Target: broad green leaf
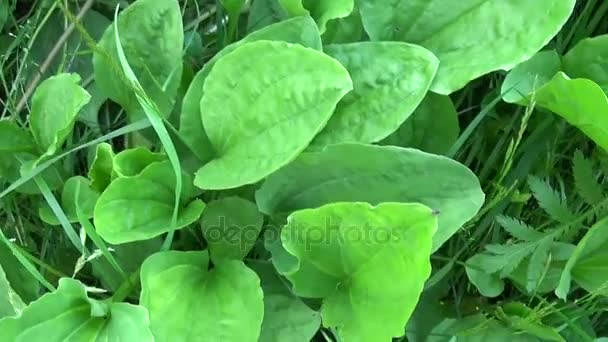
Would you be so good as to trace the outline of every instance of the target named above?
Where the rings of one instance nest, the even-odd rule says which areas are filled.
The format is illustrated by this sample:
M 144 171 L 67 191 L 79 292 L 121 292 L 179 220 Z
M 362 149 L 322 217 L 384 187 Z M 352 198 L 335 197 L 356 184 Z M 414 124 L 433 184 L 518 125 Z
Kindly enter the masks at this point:
M 605 150 L 608 150 L 608 117 L 602 113 L 608 113 L 608 99 L 600 86 L 588 79 L 571 79 L 565 74 L 560 72 L 550 81 L 536 92 L 535 97 L 536 105 L 545 108 L 562 117 L 572 125 L 578 128 L 588 137 Z
M 182 53 L 184 37 L 181 13 L 179 5 L 177 0 L 138 0 L 132 4 L 119 14 L 117 24 L 121 42 L 128 62 L 147 95 L 154 100 L 163 115 L 168 116 L 172 110 L 182 74 Z M 131 121 L 136 121 L 146 117 L 120 66 L 116 45 L 114 25 L 110 25 L 104 33 L 98 44 L 102 52 L 96 52 L 93 57 L 95 80 L 104 94 L 122 106 L 127 112 Z
M 259 341 L 270 342 L 282 342 L 284 341 L 305 342 L 311 341 L 321 325 L 321 317 L 319 312 L 313 310 L 305 304 L 289 290 L 287 280 L 280 278 L 272 264 L 264 261 L 251 261 L 247 265 L 254 270 L 261 280 L 261 284 L 264 294 L 264 316 Z
M 245 44 L 219 59 L 205 82 L 201 107 L 203 123 L 208 136 L 218 155 L 215 159 L 204 165 L 196 174 L 195 185 L 203 189 L 228 189 L 258 182 L 294 159 L 326 124 L 340 99 L 352 88 L 352 82 L 347 72 L 337 61 L 315 50 L 283 42 L 259 41 Z
M 564 268 L 557 288 L 555 292 L 558 297 L 565 300 L 570 290 L 571 280 L 573 280 L 586 291 L 606 296 L 606 284 L 608 284 L 608 272 L 605 267 L 608 263 L 608 251 L 605 247 L 608 242 L 608 219 L 605 218 L 594 224 L 580 241 L 568 260 Z
M 90 182 L 87 178 L 80 176 L 75 176 L 68 179 L 65 183 L 63 187 L 60 204 L 69 222 L 79 222 L 78 211 L 79 209 L 84 217 L 88 219 L 92 218 L 95 205 L 100 195 L 90 187 Z M 40 218 L 45 222 L 51 225 L 58 225 L 62 224 L 45 201 L 39 209 Z
M 504 281 L 496 274 L 492 274 L 485 272 L 483 264 L 485 259 L 483 254 L 477 254 L 467 260 L 465 269 L 467 276 L 470 281 L 477 289 L 482 296 L 492 298 L 499 296 L 504 290 Z
M 544 46 L 556 35 L 572 13 L 576 0 L 466 0 L 460 1 L 442 0 L 359 0 L 359 5 L 364 26 L 371 39 L 376 40 L 403 41 L 423 46 L 433 52 L 440 60 L 439 70 L 430 90 L 442 94 L 449 94 L 464 87 L 469 81 L 495 70 L 508 70 L 531 57 Z M 547 15 L 530 15 L 533 13 L 544 13 Z
M 606 92 L 608 92 L 608 59 L 605 57 L 608 53 L 608 35 L 602 35 L 595 37 L 581 40 L 577 45 L 566 54 L 563 58 L 564 71 L 572 78 L 584 78 L 592 80 L 596 83 Z
M 173 169 L 169 161 L 151 163 L 136 176 L 116 178 L 100 196 L 94 210 L 94 222 L 100 236 L 109 243 L 117 244 L 150 239 L 170 230 L 175 198 L 175 178 Z M 179 214 L 176 228 L 183 228 L 195 222 L 200 216 L 205 204 L 199 200 L 190 200 L 193 192 L 190 176 L 183 175 L 183 189 Z
M 430 208 L 414 203 L 384 203 L 374 207 L 366 203 L 334 203 L 315 209 L 297 211 L 289 216 L 287 225 L 282 230 L 281 239 L 286 251 L 298 259 L 299 266 L 297 270 L 283 274 L 292 282 L 294 293 L 302 297 L 323 298 L 321 313 L 324 327 L 335 328 L 343 340 L 374 341 L 387 341 L 404 334 L 404 327 L 413 311 L 431 270 L 430 259 L 433 235 L 437 227 L 437 218 Z
M 209 61 L 204 66 L 195 76 L 183 100 L 182 107 L 179 132 L 182 139 L 204 164 L 212 159 L 215 153 L 203 126 L 202 116 L 206 111 L 201 112 L 201 102 L 204 92 L 203 86 L 207 77 L 219 59 L 246 43 L 263 40 L 283 41 L 321 50 L 321 40 L 317 26 L 310 17 L 296 17 L 261 29 L 250 34 L 241 40 L 224 48 Z
M 558 72 L 562 70 L 562 62 L 558 53 L 554 50 L 540 51 L 530 59 L 518 65 L 508 73 L 502 85 L 501 90 L 503 100 L 510 103 L 528 104 L 531 96 L 533 99 L 535 92 L 552 79 Z
M 36 145 L 32 137 L 28 131 L 20 127 L 14 122 L 6 120 L 0 120 L 0 155 L 10 155 L 17 152 L 35 152 L 36 148 Z
M 12 288 L 1 265 L 0 266 L 0 319 L 7 317 L 15 316 L 20 315 L 21 311 L 26 307 L 22 300 L 19 296 Z
M 438 67 L 438 60 L 431 52 L 419 46 L 396 42 L 363 42 L 350 44 L 325 46 L 324 52 L 339 61 L 348 71 L 353 81 L 354 89 L 339 102 L 333 115 L 323 130 L 315 138 L 312 147 L 320 147 L 342 142 L 354 142 L 371 143 L 379 141 L 398 129 L 401 124 L 414 112 L 425 96 Z
M 62 278 L 56 291 L 45 295 L 25 309 L 20 317 L 12 318 L 6 318 L 0 321 L 0 341 L 46 341 L 50 342 L 77 341 L 92 341 L 96 342 L 111 341 L 133 341 L 150 342 L 155 341 L 149 329 L 149 322 L 147 310 L 139 306 L 125 303 L 110 303 L 98 301 L 87 297 L 85 286 L 76 280 L 68 278 Z
M 414 112 L 396 131 L 380 142 L 380 144 L 415 148 L 430 153 L 443 155 L 447 153 L 459 136 L 460 130 L 458 119 L 458 114 L 454 105 L 449 97 L 429 92 L 421 103 Z
M 187 252 L 169 251 L 154 254 L 144 262 L 141 272 L 142 289 L 140 303 L 149 310 L 152 331 L 156 342 L 205 341 L 258 341 L 263 316 L 263 295 L 258 276 L 240 261 L 232 260 L 215 263 L 213 269 L 209 270 L 209 258 L 207 252 Z
M 384 146 L 375 146 L 360 144 L 341 144 L 326 147 L 322 152 L 304 153 L 292 163 L 270 176 L 256 194 L 256 201 L 261 211 L 266 214 L 287 213 L 301 209 L 318 207 L 325 204 L 342 201 L 364 201 L 373 205 L 384 202 L 419 202 L 432 208 L 439 213 L 439 227 L 434 237 L 433 251 L 437 249 L 465 223 L 474 217 L 483 204 L 485 196 L 475 175 L 466 167 L 448 158 L 429 154 L 413 149 Z
M 100 193 L 104 191 L 111 182 L 114 160 L 115 156 L 111 145 L 107 143 L 102 143 L 98 145 L 97 144 L 95 156 L 88 173 L 88 176 L 91 180 L 91 188 Z
M 253 247 L 261 231 L 263 222 L 263 215 L 259 213 L 255 204 L 239 197 L 228 197 L 208 203 L 201 217 L 201 225 L 204 236 L 207 242 L 211 259 L 215 262 L 222 259 L 229 259 L 242 260 L 250 251 Z
M 112 173 L 112 178 L 123 177 L 130 177 L 139 175 L 146 167 L 155 162 L 165 161 L 167 159 L 166 155 L 159 153 L 155 153 L 144 147 L 137 147 L 131 149 L 125 150 L 119 153 L 114 157 Z
M 52 155 L 60 148 L 72 131 L 76 117 L 80 109 L 90 101 L 90 95 L 79 85 L 80 77 L 76 74 L 61 74 L 49 78 L 40 84 L 33 95 L 32 100 L 32 108 L 29 121 L 32 133 L 35 140 L 46 155 Z

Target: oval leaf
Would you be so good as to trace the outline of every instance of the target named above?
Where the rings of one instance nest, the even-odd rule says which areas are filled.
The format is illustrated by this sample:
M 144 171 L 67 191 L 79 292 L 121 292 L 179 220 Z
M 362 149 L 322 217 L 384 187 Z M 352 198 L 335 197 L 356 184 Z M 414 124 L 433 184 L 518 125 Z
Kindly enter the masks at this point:
M 512 69 L 507 75 L 501 87 L 501 93 L 504 101 L 511 103 L 518 103 L 528 105 L 531 96 L 554 77 L 558 72 L 562 70 L 562 62 L 558 53 L 554 50 L 540 51 L 535 56 Z
M 431 52 L 419 46 L 396 42 L 363 42 L 350 44 L 325 46 L 324 52 L 336 59 L 348 70 L 353 81 L 354 89 L 339 102 L 335 112 L 323 130 L 314 140 L 312 146 L 319 147 L 342 142 L 355 142 L 370 143 L 379 141 L 395 131 L 420 104 L 428 90 L 438 68 L 438 60 Z
M 195 185 L 203 189 L 227 189 L 257 182 L 291 161 L 304 149 L 327 122 L 339 100 L 353 87 L 347 71 L 336 61 L 315 50 L 283 42 L 260 41 L 245 44 L 218 61 L 205 82 L 201 108 L 204 127 L 218 156 L 196 172 Z
M 194 340 L 201 341 L 249 341 L 254 342 L 258 340 L 263 314 L 263 295 L 258 276 L 240 261 L 224 261 L 217 263 L 213 269 L 209 270 L 209 258 L 207 252 L 186 252 L 171 251 L 154 254 L 147 259 L 142 266 L 141 277 L 142 289 L 140 303 L 149 310 L 152 331 L 157 342 L 185 342 Z
M 298 270 L 284 274 L 290 280 L 297 295 L 305 297 L 324 298 L 321 313 L 324 326 L 336 329 L 344 341 L 387 341 L 404 334 L 404 328 L 417 303 L 425 282 L 431 271 L 430 258 L 433 234 L 437 227 L 437 219 L 432 210 L 420 204 L 398 203 L 384 203 L 374 207 L 364 203 L 334 203 L 320 208 L 298 211 L 289 216 L 287 225 L 282 230 L 281 239 L 285 249 L 299 260 Z
M 568 19 L 574 8 L 576 0 L 464 0 L 460 1 L 444 0 L 360 0 L 359 5 L 364 26 L 372 40 L 381 40 L 404 41 L 422 46 L 433 52 L 440 60 L 439 70 L 431 88 L 435 93 L 448 94 L 460 89 L 473 79 L 499 69 L 508 70 L 530 58 L 553 38 Z M 531 15 L 542 13 L 546 15 Z
M 564 71 L 572 78 L 587 78 L 597 83 L 606 92 L 608 92 L 608 61 L 605 56 L 608 55 L 608 34 L 585 39 L 580 42 L 563 57 Z
M 150 332 L 148 314 L 146 308 L 125 303 L 110 303 L 100 302 L 88 297 L 84 285 L 77 281 L 69 278 L 62 278 L 56 291 L 45 295 L 25 309 L 20 317 L 7 318 L 0 321 L 0 341 L 46 341 L 50 342 L 69 341 L 130 341 L 153 342 L 154 338 Z
M 263 40 L 283 41 L 321 50 L 322 46 L 319 32 L 315 23 L 309 16 L 289 19 L 263 28 L 250 34 L 241 40 L 225 47 L 221 50 L 210 60 L 204 66 L 194 77 L 183 100 L 180 121 L 179 134 L 189 148 L 194 152 L 201 162 L 205 163 L 212 159 L 215 153 L 203 126 L 200 103 L 203 96 L 203 86 L 206 79 L 216 62 L 223 56 L 233 51 L 238 47 L 248 42 Z
M 45 155 L 52 155 L 57 151 L 71 133 L 78 113 L 82 107 L 88 103 L 90 99 L 90 95 L 79 85 L 80 77 L 76 74 L 59 74 L 59 75 L 48 78 L 39 85 L 32 98 L 32 108 L 30 116 L 30 128 L 34 138 L 42 150 L 46 151 Z
M 434 237 L 433 251 L 437 249 L 466 222 L 474 217 L 483 204 L 485 196 L 476 177 L 468 168 L 448 158 L 429 154 L 413 149 L 386 146 L 385 147 L 359 144 L 342 144 L 328 146 L 321 152 L 305 153 L 293 162 L 268 178 L 256 195 L 256 201 L 261 211 L 268 214 L 290 212 L 301 209 L 318 207 L 329 203 L 341 201 L 363 201 L 373 205 L 385 202 L 419 202 L 439 211 L 439 228 Z
M 99 198 L 94 210 L 94 222 L 100 236 L 105 240 L 113 244 L 118 244 L 148 239 L 157 236 L 170 230 L 175 198 L 175 178 L 173 169 L 169 161 L 152 163 L 136 176 L 118 178 L 111 183 Z M 186 227 L 196 221 L 200 216 L 205 204 L 199 200 L 190 201 L 192 192 L 190 176 L 183 175 L 182 205 L 177 220 L 177 229 Z

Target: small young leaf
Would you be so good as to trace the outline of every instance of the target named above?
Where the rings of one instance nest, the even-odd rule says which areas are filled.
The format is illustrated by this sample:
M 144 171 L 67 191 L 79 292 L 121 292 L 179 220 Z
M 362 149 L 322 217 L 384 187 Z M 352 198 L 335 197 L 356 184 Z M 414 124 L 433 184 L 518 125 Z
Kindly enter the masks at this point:
M 125 177 L 120 177 L 114 180 L 100 196 L 94 210 L 94 222 L 100 236 L 109 243 L 117 244 L 150 239 L 170 230 L 175 198 L 175 178 L 172 166 L 169 161 L 151 163 L 142 172 L 135 176 Z M 195 222 L 200 216 L 205 205 L 200 199 L 192 200 L 193 191 L 190 176 L 183 175 L 183 190 L 181 200 L 182 204 L 177 221 L 177 228 L 183 228 Z
M 551 218 L 563 223 L 569 223 L 574 219 L 574 215 L 567 206 L 566 200 L 561 198 L 559 194 L 554 190 L 548 182 L 535 176 L 528 176 L 528 183 L 530 188 L 540 207 L 544 209 Z
M 137 147 L 131 149 L 125 150 L 119 153 L 114 157 L 112 173 L 112 179 L 120 177 L 131 177 L 139 175 L 146 167 L 155 162 L 163 161 L 167 159 L 166 155 L 152 152 L 148 149 L 143 147 Z
M 503 227 L 504 230 L 517 239 L 530 242 L 536 241 L 542 238 L 544 234 L 540 232 L 535 230 L 531 227 L 525 223 L 517 219 L 510 217 L 501 215 L 496 217 L 496 220 L 498 224 Z
M 432 236 L 437 227 L 437 217 L 430 208 L 414 203 L 384 203 L 374 207 L 365 203 L 334 203 L 319 208 L 297 211 L 289 216 L 287 225 L 282 229 L 281 240 L 286 251 L 298 259 L 299 269 L 284 274 L 292 284 L 294 293 L 302 297 L 323 298 L 322 317 L 324 326 L 334 328 L 343 340 L 388 341 L 404 333 L 403 329 L 414 309 L 431 270 L 430 257 L 432 245 Z
M 355 0 L 278 0 L 290 16 L 305 16 L 310 15 L 318 24 L 320 33 L 325 33 L 327 24 L 330 20 L 347 17 L 353 11 L 355 4 Z
M 573 165 L 573 171 L 576 189 L 584 201 L 591 205 L 594 205 L 602 201 L 604 198 L 602 190 L 602 186 L 598 183 L 597 178 L 594 174 L 593 167 L 590 160 L 586 159 L 580 150 L 574 152 Z
M 201 218 L 201 223 L 203 234 L 208 244 L 209 251 L 212 261 L 216 262 L 222 259 L 229 259 L 242 260 L 249 252 L 254 245 L 261 231 L 263 222 L 263 215 L 259 213 L 255 204 L 249 201 L 236 197 L 228 197 L 208 203 Z
M 89 102 L 91 96 L 79 85 L 80 77 L 76 74 L 61 74 L 49 78 L 42 82 L 36 90 L 32 98 L 32 110 L 30 116 L 30 127 L 35 140 L 46 155 L 52 155 L 60 148 L 72 131 L 77 115 L 81 108 Z
M 111 182 L 112 174 L 114 167 L 114 153 L 110 144 L 102 143 L 98 145 L 97 144 L 95 157 L 88 172 L 88 176 L 91 180 L 91 188 L 100 193 L 104 191 Z
M 84 218 L 89 219 L 93 217 L 94 208 L 99 196 L 99 194 L 90 188 L 90 182 L 88 179 L 81 176 L 74 176 L 67 180 L 63 187 L 61 199 L 61 206 L 69 222 L 78 222 L 79 219 L 77 210 L 80 210 Z M 43 202 L 42 206 L 39 209 L 40 218 L 45 222 L 51 225 L 60 225 L 60 222 L 46 202 Z M 75 201 L 75 194 L 78 189 L 79 196 Z
M 209 270 L 209 257 L 206 251 L 194 252 L 169 251 L 155 254 L 146 259 L 141 269 L 141 281 L 142 287 L 140 303 L 150 311 L 150 326 L 156 342 L 186 342 L 194 339 L 202 341 L 232 341 L 255 342 L 259 337 L 263 314 L 263 295 L 259 279 L 255 273 L 244 265 L 242 261 L 225 260 L 215 264 L 213 269 Z
M 484 265 L 485 259 L 487 259 L 487 255 L 481 254 L 477 254 L 467 260 L 465 270 L 468 278 L 471 282 L 478 290 L 481 295 L 491 298 L 499 296 L 504 290 L 504 281 L 496 274 L 487 273 L 483 270 L 488 267 Z
M 200 105 L 204 127 L 218 157 L 203 166 L 196 174 L 195 185 L 206 190 L 228 189 L 258 182 L 294 159 L 312 140 L 328 121 L 338 102 L 352 87 L 352 82 L 346 70 L 335 60 L 315 50 L 284 42 L 259 41 L 245 44 L 218 60 L 204 84 L 204 94 Z
M 102 302 L 89 298 L 86 292 L 85 286 L 76 280 L 68 278 L 62 278 L 59 283 L 59 288 L 54 292 L 46 294 L 26 308 L 19 317 L 6 318 L 0 321 L 0 341 L 67 341 L 78 340 L 101 341 L 130 341 L 153 342 L 154 338 L 150 332 L 147 310 L 142 307 L 125 303 L 111 303 Z

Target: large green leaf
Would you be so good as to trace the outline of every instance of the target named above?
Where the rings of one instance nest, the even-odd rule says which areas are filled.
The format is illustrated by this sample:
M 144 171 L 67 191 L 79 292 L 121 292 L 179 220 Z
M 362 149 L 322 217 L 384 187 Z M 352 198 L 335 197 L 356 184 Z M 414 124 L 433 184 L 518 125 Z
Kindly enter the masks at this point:
M 422 45 L 437 55 L 440 61 L 439 71 L 431 87 L 433 91 L 443 94 L 449 94 L 463 87 L 470 81 L 489 72 L 501 69 L 508 70 L 531 57 L 551 40 L 559 31 L 574 9 L 575 0 L 465 0 L 459 1 L 445 0 L 360 0 L 359 5 L 364 26 L 372 40 L 381 40 L 402 41 Z
M 501 91 L 504 101 L 512 103 L 528 104 L 531 96 L 554 77 L 558 72 L 562 70 L 562 62 L 558 53 L 554 50 L 547 50 L 538 53 L 530 59 L 518 65 L 508 73 L 501 87 Z
M 570 79 L 566 74 L 559 72 L 554 78 L 542 87 L 535 93 L 534 98 L 537 106 L 543 107 L 562 117 L 572 125 L 578 128 L 586 135 L 598 145 L 608 151 L 608 116 L 604 115 L 608 112 L 608 99 L 600 86 L 588 79 Z
M 325 33 L 327 24 L 330 20 L 347 17 L 354 10 L 355 0 L 278 0 L 290 16 L 305 16 L 310 15 L 318 23 L 320 33 Z
M 392 134 L 380 142 L 380 144 L 414 148 L 419 149 L 425 152 L 436 154 L 446 154 L 458 138 L 460 131 L 457 111 L 450 97 L 429 92 L 421 103 L 410 117 Z
M 348 71 L 353 81 L 354 89 L 339 102 L 335 112 L 321 133 L 315 137 L 312 146 L 319 147 L 342 142 L 355 142 L 370 143 L 379 141 L 395 131 L 414 111 L 426 94 L 437 70 L 438 60 L 431 52 L 419 46 L 397 42 L 363 42 L 343 45 L 331 45 L 324 48 L 325 53 L 338 60 Z
M 129 177 L 121 177 L 114 180 L 100 196 L 94 210 L 94 222 L 100 236 L 109 243 L 118 244 L 148 239 L 170 231 L 175 198 L 175 176 L 170 161 L 154 162 L 146 167 L 140 174 Z M 204 207 L 204 203 L 199 200 L 191 200 L 193 193 L 191 178 L 183 174 L 183 186 L 181 204 L 176 228 L 183 228 L 193 223 L 199 218 Z
M 283 41 L 321 50 L 321 41 L 318 29 L 314 21 L 309 17 L 298 17 L 274 24 L 254 32 L 237 42 L 227 46 L 216 54 L 194 77 L 183 100 L 180 121 L 179 133 L 183 140 L 202 162 L 208 162 L 215 154 L 203 126 L 202 116 L 200 103 L 203 96 L 203 86 L 207 77 L 215 64 L 222 56 L 226 55 L 245 43 L 262 40 L 268 40 Z
M 154 100 L 163 115 L 168 116 L 172 110 L 182 74 L 182 52 L 184 38 L 181 11 L 177 0 L 137 0 L 118 15 L 117 24 L 122 45 L 128 62 L 147 95 Z M 120 65 L 116 45 L 114 25 L 109 25 L 98 44 L 101 51 L 94 54 L 93 61 L 96 82 L 104 94 L 122 106 L 128 113 L 131 121 L 135 121 L 146 117 L 137 100 Z
M 227 189 L 257 182 L 291 161 L 305 148 L 328 121 L 338 102 L 352 87 L 352 82 L 347 72 L 337 61 L 315 50 L 284 42 L 260 41 L 245 44 L 218 60 L 205 82 L 201 108 L 204 127 L 218 157 L 206 164 L 196 173 L 195 184 L 202 189 Z
M 78 211 L 80 210 L 82 217 L 89 219 L 93 217 L 93 213 L 99 194 L 90 188 L 90 180 L 81 176 L 74 176 L 67 180 L 63 186 L 60 204 L 66 216 L 70 222 L 79 222 Z M 61 223 L 47 203 L 45 201 L 39 209 L 40 218 L 45 222 L 51 225 L 60 225 Z
M 326 147 L 322 152 L 305 153 L 287 166 L 269 177 L 256 194 L 256 201 L 261 211 L 268 214 L 289 212 L 306 208 L 313 208 L 329 203 L 343 201 L 360 201 L 375 204 L 386 202 L 420 202 L 439 212 L 439 228 L 434 237 L 433 251 L 437 249 L 465 223 L 477 213 L 484 201 L 484 196 L 477 178 L 468 168 L 448 158 L 429 154 L 413 149 L 388 146 L 376 146 L 360 144 L 340 144 Z
M 155 254 L 148 258 L 142 266 L 141 277 L 142 289 L 140 303 L 150 311 L 151 329 L 157 342 L 204 341 L 257 341 L 263 317 L 263 295 L 258 276 L 240 261 L 233 260 L 216 263 L 214 269 L 210 270 L 208 252 L 186 252 L 170 251 Z
M 35 140 L 43 151 L 46 151 L 46 155 L 51 155 L 56 152 L 71 133 L 78 113 L 81 108 L 89 102 L 91 96 L 79 85 L 80 77 L 76 74 L 59 74 L 59 75 L 51 77 L 41 83 L 36 90 L 32 98 L 32 108 L 30 116 L 30 128 Z
M 0 319 L 0 341 L 46 341 L 50 342 L 85 341 L 101 342 L 106 341 L 133 341 L 150 342 L 155 341 L 149 329 L 149 322 L 147 310 L 139 306 L 125 303 L 110 303 L 98 301 L 88 297 L 84 285 L 77 281 L 69 278 L 62 278 L 56 291 L 45 295 L 25 309 L 20 317 Z
M 24 308 L 25 308 L 25 304 L 16 292 L 12 288 L 1 265 L 0 266 L 0 319 L 7 317 L 19 315 Z
M 208 247 L 211 258 L 214 262 L 223 259 L 231 259 L 242 260 L 250 251 L 253 247 L 261 231 L 263 222 L 263 215 L 259 213 L 255 204 L 247 200 L 237 197 L 228 197 L 208 203 L 201 218 L 201 225 L 204 236 L 208 244 Z
M 564 56 L 563 63 L 565 72 L 572 78 L 585 78 L 595 81 L 606 92 L 608 92 L 608 60 L 606 57 L 608 54 L 608 34 L 585 39 L 580 42 Z
M 299 268 L 284 274 L 290 281 L 296 294 L 303 297 L 324 298 L 321 313 L 324 326 L 334 328 L 345 341 L 387 341 L 404 334 L 404 328 L 417 303 L 425 282 L 431 272 L 430 257 L 432 245 L 432 237 L 437 227 L 437 218 L 430 208 L 414 203 L 384 203 L 374 207 L 366 203 L 334 203 L 319 208 L 298 211 L 289 216 L 287 225 L 282 229 L 281 240 L 286 251 L 297 258 Z
M 570 290 L 571 280 L 573 279 L 576 283 L 589 292 L 593 292 L 597 291 L 603 295 L 607 295 L 606 286 L 608 283 L 608 251 L 605 246 L 608 242 L 608 219 L 604 218 L 592 226 L 578 244 L 568 260 L 564 268 L 557 288 L 555 292 L 557 296 L 565 300 Z

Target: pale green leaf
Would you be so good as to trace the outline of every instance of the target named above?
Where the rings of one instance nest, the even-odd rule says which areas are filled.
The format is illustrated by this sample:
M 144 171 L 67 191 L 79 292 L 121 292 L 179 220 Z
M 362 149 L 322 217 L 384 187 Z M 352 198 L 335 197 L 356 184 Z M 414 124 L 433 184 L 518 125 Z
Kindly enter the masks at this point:
M 360 0 L 359 4 L 364 26 L 372 40 L 403 41 L 423 46 L 436 54 L 440 61 L 439 71 L 431 87 L 433 91 L 443 94 L 448 94 L 460 89 L 473 79 L 499 69 L 508 70 L 531 57 L 552 39 L 566 22 L 574 8 L 576 0 L 464 0 L 460 1 L 444 0 Z
M 183 99 L 179 132 L 182 139 L 204 164 L 212 159 L 215 153 L 203 126 L 202 116 L 205 114 L 200 105 L 204 92 L 203 86 L 207 77 L 219 59 L 246 43 L 263 40 L 283 41 L 321 50 L 321 40 L 317 26 L 310 17 L 296 17 L 269 26 L 254 32 L 237 42 L 227 46 L 216 54 L 194 77 Z
M 258 340 L 263 314 L 263 295 L 258 276 L 240 261 L 232 260 L 215 263 L 213 269 L 209 270 L 209 258 L 207 252 L 187 252 L 169 251 L 155 254 L 148 258 L 142 266 L 141 277 L 142 289 L 140 303 L 149 310 L 152 331 L 156 342 L 218 341 L 249 341 L 254 342 Z
M 419 46 L 396 42 L 362 42 L 350 44 L 324 46 L 324 52 L 339 61 L 348 71 L 353 81 L 354 89 L 339 102 L 333 115 L 323 130 L 315 138 L 311 146 L 318 148 L 339 142 L 354 142 L 371 143 L 379 141 L 392 133 L 414 112 L 425 96 L 438 67 L 438 60 L 431 52 Z
M 483 204 L 485 196 L 475 175 L 466 167 L 448 158 L 429 154 L 413 149 L 385 146 L 376 146 L 360 144 L 340 144 L 326 147 L 322 152 L 310 152 L 304 153 L 292 163 L 270 176 L 256 194 L 256 201 L 261 211 L 268 214 L 287 213 L 301 209 L 318 207 L 325 204 L 342 201 L 364 201 L 373 205 L 385 202 L 419 202 L 432 208 L 438 212 L 439 227 L 434 237 L 433 250 L 437 250 L 447 240 L 465 223 L 474 217 Z
M 196 173 L 195 184 L 202 189 L 228 189 L 258 182 L 291 161 L 305 148 L 328 121 L 337 103 L 352 87 L 352 82 L 347 72 L 337 61 L 315 50 L 283 42 L 260 41 L 245 44 L 219 59 L 205 82 L 201 108 L 205 130 L 218 156 L 204 166 Z
M 61 146 L 71 133 L 78 113 L 81 108 L 89 102 L 91 96 L 79 85 L 80 77 L 76 74 L 61 74 L 49 78 L 41 83 L 36 90 L 32 98 L 32 108 L 30 116 L 30 128 L 35 140 L 46 155 L 53 155 Z
M 487 273 L 483 264 L 486 261 L 483 254 L 477 254 L 467 260 L 465 268 L 467 276 L 470 281 L 477 289 L 482 296 L 492 298 L 499 296 L 504 290 L 504 282 L 497 274 Z
M 100 236 L 105 240 L 113 244 L 118 244 L 142 240 L 146 240 L 167 232 L 171 229 L 172 214 L 174 207 L 176 182 L 173 169 L 169 161 L 151 163 L 138 175 L 130 177 L 121 177 L 114 180 L 100 196 L 94 210 L 94 222 Z M 205 205 L 198 199 L 192 200 L 193 191 L 190 176 L 183 175 L 183 189 L 176 229 L 183 228 L 195 222 L 200 216 Z
M 334 203 L 315 209 L 297 211 L 289 216 L 287 225 L 282 230 L 281 239 L 286 251 L 298 259 L 299 266 L 297 270 L 284 274 L 293 285 L 294 292 L 301 297 L 323 298 L 321 313 L 324 326 L 334 328 L 343 340 L 378 341 L 387 341 L 404 334 L 404 327 L 412 313 L 431 271 L 430 258 L 433 234 L 437 227 L 437 219 L 430 208 L 414 203 L 384 203 L 374 207 L 366 203 Z
M 133 341 L 150 342 L 155 341 L 149 329 L 149 322 L 147 310 L 142 307 L 124 303 L 108 303 L 97 301 L 88 297 L 84 285 L 74 279 L 62 278 L 56 291 L 45 295 L 25 309 L 20 317 L 0 319 L 0 340 L 20 342 L 33 341 L 63 342 L 72 341 L 90 341 L 94 342 L 115 341 Z
M 166 155 L 159 153 L 155 153 L 144 147 L 137 147 L 135 148 L 125 150 L 117 154 L 114 158 L 112 172 L 112 179 L 120 177 L 131 177 L 139 175 L 146 167 L 155 162 L 163 161 L 167 159 Z
M 96 146 L 95 156 L 88 173 L 88 176 L 91 180 L 91 188 L 100 193 L 104 191 L 110 183 L 113 169 L 114 157 L 115 156 L 111 145 L 106 143 L 102 143 Z

